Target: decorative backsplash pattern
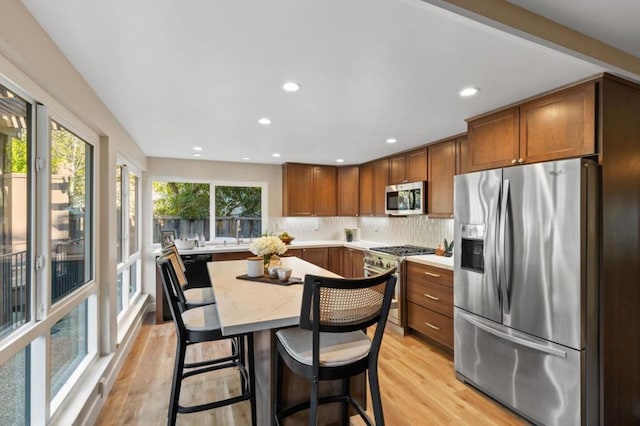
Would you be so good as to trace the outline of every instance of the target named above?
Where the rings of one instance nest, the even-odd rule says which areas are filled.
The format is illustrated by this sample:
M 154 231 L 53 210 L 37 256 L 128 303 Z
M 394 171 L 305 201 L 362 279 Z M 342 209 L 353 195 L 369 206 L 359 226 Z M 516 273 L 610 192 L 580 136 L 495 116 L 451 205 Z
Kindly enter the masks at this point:
M 408 244 L 431 247 L 437 247 L 444 239 L 453 240 L 453 219 L 431 219 L 424 215 L 403 217 L 278 217 L 269 219 L 267 230 L 273 233 L 286 231 L 300 240 L 345 240 L 344 228 L 360 228 L 360 240 L 374 241 L 392 244 Z

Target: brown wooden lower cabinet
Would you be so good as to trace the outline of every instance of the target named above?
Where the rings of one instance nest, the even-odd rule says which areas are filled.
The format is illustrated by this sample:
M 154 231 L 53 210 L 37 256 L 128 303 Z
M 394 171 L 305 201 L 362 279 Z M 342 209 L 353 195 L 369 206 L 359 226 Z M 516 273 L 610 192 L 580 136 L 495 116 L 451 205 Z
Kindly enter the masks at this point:
M 408 301 L 407 306 L 407 316 L 408 326 L 426 336 L 435 340 L 453 350 L 453 319 L 449 317 Z
M 291 248 L 286 251 L 285 256 L 294 256 L 298 257 L 324 269 L 328 269 L 329 259 L 329 252 L 327 247 L 322 247 L 320 248 Z
M 406 296 L 407 300 L 407 324 L 409 328 L 453 350 L 453 272 L 449 270 L 413 262 L 407 262 Z
M 328 247 L 328 264 L 327 269 L 334 273 L 343 276 L 342 265 L 342 260 L 344 249 L 343 247 Z
M 345 278 L 356 278 L 364 276 L 364 252 L 360 250 L 349 248 L 344 248 L 343 256 L 342 269 L 342 276 Z

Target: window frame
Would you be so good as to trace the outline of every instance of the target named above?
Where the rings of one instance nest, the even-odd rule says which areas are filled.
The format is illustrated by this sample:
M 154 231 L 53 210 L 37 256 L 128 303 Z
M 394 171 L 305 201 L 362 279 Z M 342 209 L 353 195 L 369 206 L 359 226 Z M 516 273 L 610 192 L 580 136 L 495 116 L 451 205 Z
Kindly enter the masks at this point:
M 117 264 L 115 279 L 116 277 L 115 285 L 117 285 L 117 277 L 122 274 L 121 287 L 122 285 L 121 296 L 122 310 L 118 313 L 116 308 L 118 327 L 124 323 L 124 319 L 128 316 L 129 308 L 135 304 L 142 292 L 141 272 L 142 268 L 142 228 L 141 224 L 142 210 L 141 200 L 142 174 L 139 168 L 130 164 L 124 156 L 117 154 L 116 166 L 121 168 L 121 210 L 120 214 L 121 226 L 121 249 L 122 261 Z M 129 229 L 128 222 L 130 205 L 129 200 L 130 191 L 129 188 L 129 174 L 131 173 L 137 177 L 137 189 L 135 192 L 137 212 L 137 223 L 136 230 L 138 241 L 137 251 L 134 253 L 129 253 Z M 130 271 L 133 264 L 136 264 L 136 275 L 137 289 L 131 296 L 129 293 L 129 288 L 131 277 Z M 122 333 L 118 333 L 118 343 L 120 343 Z
M 265 232 L 265 227 L 268 222 L 268 208 L 268 183 L 265 181 L 256 181 L 210 179 L 168 176 L 164 175 L 152 175 L 147 181 L 147 192 L 149 195 L 149 209 L 150 219 L 147 228 L 147 240 L 155 247 L 161 247 L 161 242 L 153 242 L 153 223 L 154 219 L 153 204 L 153 182 L 173 182 L 188 183 L 209 184 L 210 188 L 210 197 L 209 216 L 211 232 L 209 238 L 206 242 L 210 243 L 214 241 L 216 237 L 215 232 L 215 186 L 222 186 L 261 187 L 261 219 L 263 232 Z

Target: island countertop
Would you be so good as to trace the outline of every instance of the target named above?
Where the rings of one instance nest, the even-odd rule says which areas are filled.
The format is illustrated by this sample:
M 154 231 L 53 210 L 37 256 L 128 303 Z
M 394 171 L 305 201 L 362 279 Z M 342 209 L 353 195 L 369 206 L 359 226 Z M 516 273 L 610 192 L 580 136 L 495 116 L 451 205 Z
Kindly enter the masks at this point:
M 303 284 L 282 285 L 243 280 L 235 277 L 247 273 L 247 260 L 241 260 L 229 261 L 209 262 L 208 269 L 214 289 L 220 322 L 223 334 L 228 335 L 272 329 L 288 326 L 297 325 L 299 321 Z M 302 278 L 307 274 L 337 277 L 340 276 L 296 257 L 283 257 L 282 261 L 283 267 L 291 267 L 293 276 Z

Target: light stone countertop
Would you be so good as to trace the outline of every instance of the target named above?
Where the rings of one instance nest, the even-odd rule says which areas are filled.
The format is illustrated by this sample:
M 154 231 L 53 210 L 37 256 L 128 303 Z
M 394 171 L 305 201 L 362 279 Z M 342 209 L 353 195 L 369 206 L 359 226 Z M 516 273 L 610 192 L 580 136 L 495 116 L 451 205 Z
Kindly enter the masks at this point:
M 341 240 L 325 240 L 303 241 L 294 240 L 288 247 L 293 249 L 300 248 L 327 247 L 346 247 L 361 250 L 365 250 L 374 247 L 379 247 L 392 244 L 382 242 L 368 241 L 358 241 L 348 242 Z M 179 250 L 179 253 L 183 255 L 234 252 L 238 252 L 249 251 L 250 242 L 243 242 L 239 245 L 234 243 L 222 244 L 212 244 L 208 243 L 205 247 L 197 247 L 193 249 L 185 250 Z M 152 252 L 155 255 L 160 255 L 162 249 L 158 248 Z
M 432 255 L 420 255 L 418 256 L 410 256 L 406 258 L 407 261 L 412 262 L 419 263 L 427 265 L 441 268 L 449 270 L 453 270 L 453 257 L 449 257 Z
M 303 284 L 279 285 L 238 279 L 235 277 L 247 273 L 247 260 L 242 260 L 230 261 L 208 262 L 208 270 L 211 278 L 215 293 L 219 318 L 223 335 L 229 335 L 266 330 L 298 324 L 302 297 Z M 307 274 L 340 277 L 333 273 L 296 257 L 283 257 L 282 262 L 283 266 L 292 268 L 292 276 L 302 278 Z

